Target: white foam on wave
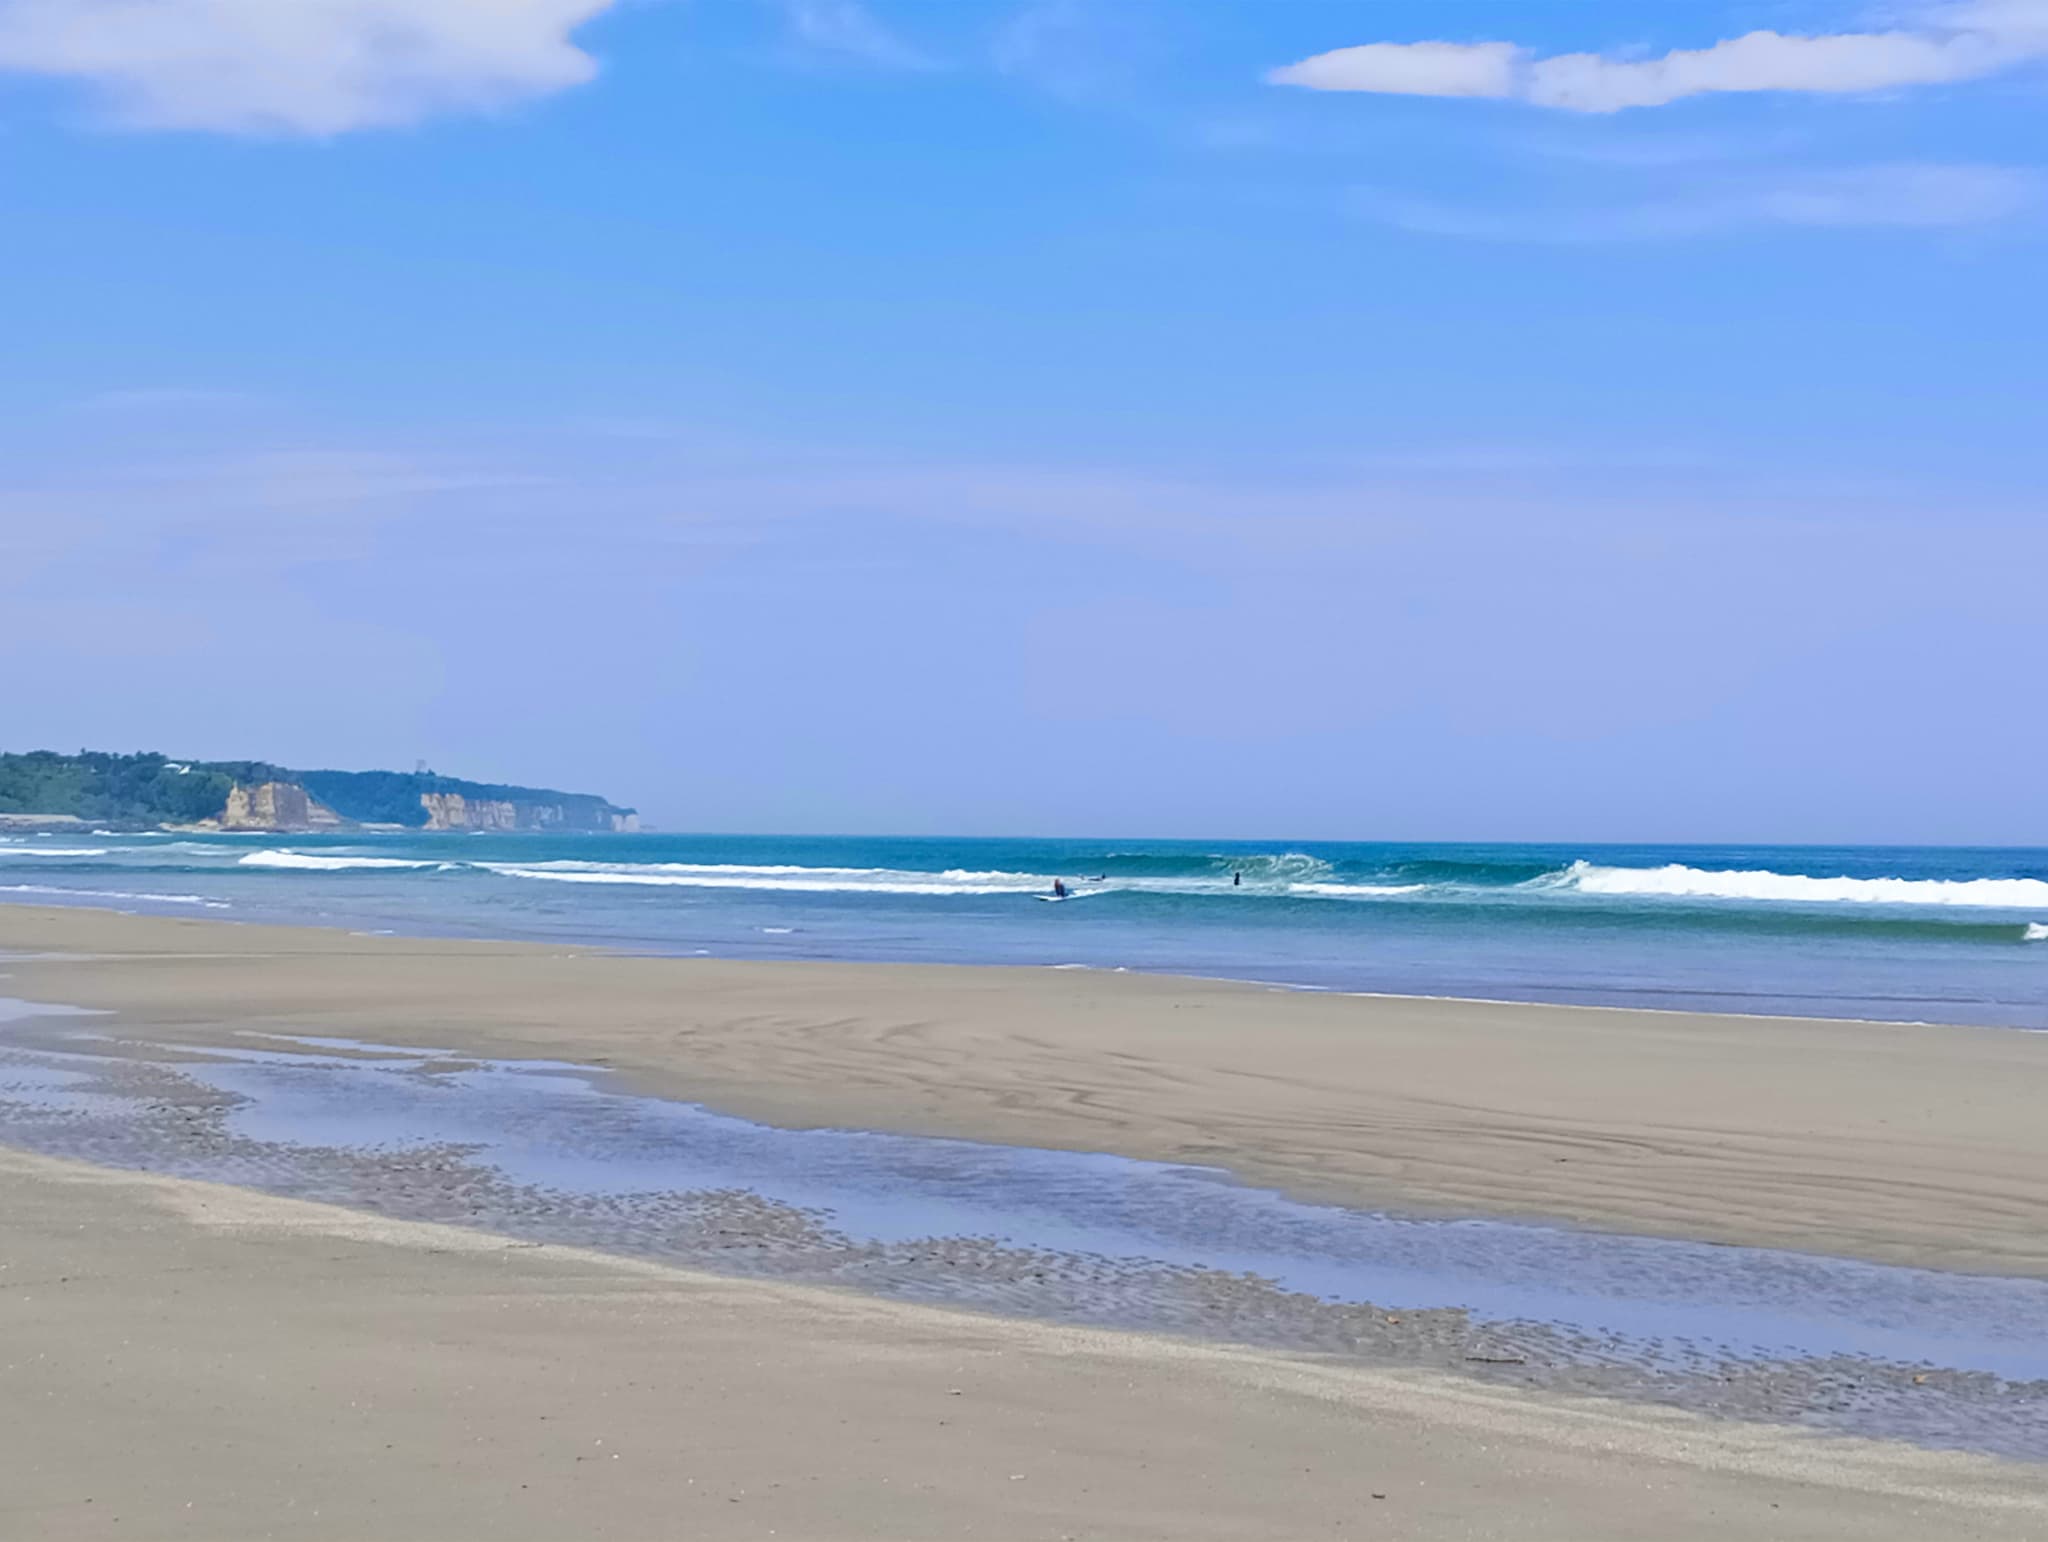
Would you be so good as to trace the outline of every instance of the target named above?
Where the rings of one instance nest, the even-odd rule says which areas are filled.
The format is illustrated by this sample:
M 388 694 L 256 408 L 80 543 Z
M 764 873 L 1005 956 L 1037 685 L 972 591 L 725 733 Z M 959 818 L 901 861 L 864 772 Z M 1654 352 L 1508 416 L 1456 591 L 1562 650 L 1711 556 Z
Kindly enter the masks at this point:
M 1219 869 L 1226 869 L 1233 874 L 1242 874 L 1248 884 L 1307 884 L 1327 880 L 1332 870 L 1328 862 L 1303 852 L 1289 851 L 1275 854 L 1250 854 L 1214 857 L 1210 860 Z
M 667 863 L 613 863 L 563 860 L 521 863 L 476 863 L 471 866 L 503 876 L 570 883 L 814 893 L 880 894 L 958 897 L 1021 895 L 1045 896 L 1057 875 L 997 870 L 950 869 L 938 872 L 912 870 L 759 865 Z M 1279 880 L 1248 873 L 1244 884 L 1234 887 L 1229 874 L 1092 879 L 1081 875 L 1063 875 L 1073 898 L 1119 893 L 1195 896 L 1237 894 L 1245 896 L 1374 899 L 1416 893 L 1427 884 L 1365 884 Z
M 80 897 L 192 905 L 216 909 L 233 908 L 228 902 L 197 895 L 149 893 L 72 888 L 52 885 L 15 884 L 0 886 L 0 893 L 32 894 L 50 896 Z
M 1580 860 L 1560 874 L 1536 881 L 1538 885 L 1597 895 L 1726 899 L 1759 902 L 1890 904 L 1998 908 L 2037 908 L 2048 904 L 2048 880 L 2029 878 L 1934 879 L 1822 877 L 1762 870 L 1706 870 L 1675 864 L 1654 868 L 1602 867 Z
M 2029 942 L 2048 941 L 2048 923 L 2033 922 L 2027 924 L 2023 933 L 2023 940 Z
M 9 855 L 21 855 L 40 858 L 71 858 L 100 856 L 108 854 L 106 848 L 25 847 Z
M 570 883 L 825 893 L 866 893 L 941 896 L 967 896 L 1029 893 L 1049 887 L 1053 879 L 1039 875 L 955 870 L 931 873 L 896 870 L 677 864 L 615 864 L 563 861 L 527 864 L 481 863 L 474 866 L 503 876 Z
M 240 856 L 237 866 L 312 871 L 335 871 L 356 869 L 413 870 L 442 867 L 441 863 L 423 860 L 315 854 L 283 850 L 267 849 Z
M 1085 898 L 1119 893 L 1188 896 L 1292 897 L 1349 900 L 1383 899 L 1422 892 L 1428 884 L 1382 884 L 1274 879 L 1247 868 L 1243 884 L 1234 886 L 1229 872 L 1212 875 L 1146 876 L 1093 878 L 1084 873 L 1059 875 L 998 870 L 947 869 L 939 872 L 877 868 L 816 867 L 787 864 L 614 863 L 568 860 L 525 862 L 479 862 L 465 866 L 507 877 L 578 884 L 806 893 L 836 893 L 949 897 L 1044 896 L 1057 876 L 1064 878 L 1072 898 Z

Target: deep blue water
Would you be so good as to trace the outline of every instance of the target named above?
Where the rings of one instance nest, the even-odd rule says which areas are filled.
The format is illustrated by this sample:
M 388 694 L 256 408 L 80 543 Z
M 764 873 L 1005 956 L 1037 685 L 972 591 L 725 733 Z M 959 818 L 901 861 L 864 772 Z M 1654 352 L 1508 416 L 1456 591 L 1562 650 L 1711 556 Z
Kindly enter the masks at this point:
M 0 837 L 0 899 L 424 933 L 575 940 L 640 950 L 717 956 L 1086 965 L 1231 977 L 1314 988 L 2048 1027 L 2048 852 L 2039 849 L 1529 846 L 732 836 L 374 835 L 319 837 L 70 834 Z M 1056 877 L 1074 890 L 1063 904 L 1044 900 Z

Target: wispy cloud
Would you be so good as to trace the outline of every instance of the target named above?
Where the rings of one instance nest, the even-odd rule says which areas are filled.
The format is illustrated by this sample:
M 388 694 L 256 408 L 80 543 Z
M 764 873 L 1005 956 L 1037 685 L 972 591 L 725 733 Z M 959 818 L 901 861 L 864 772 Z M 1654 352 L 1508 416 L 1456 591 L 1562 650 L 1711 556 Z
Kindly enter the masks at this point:
M 807 50 L 884 69 L 919 71 L 941 68 L 941 61 L 903 41 L 857 0 L 778 0 L 792 38 Z
M 1637 131 L 1617 132 L 1604 123 L 1588 132 L 1576 124 L 1571 135 L 1517 135 L 1510 148 L 1524 157 L 1553 162 L 1625 170 L 1655 171 L 1765 160 L 1782 162 L 1788 155 L 1810 148 L 1810 140 L 1781 133 L 1766 138 L 1726 135 L 1653 135 Z
M 1378 191 L 1360 193 L 1356 206 L 1371 219 L 1416 233 L 1492 241 L 1556 244 L 1674 239 L 1759 227 L 1950 229 L 1982 225 L 2012 217 L 2039 201 L 2040 183 L 2032 173 L 2005 167 L 1963 164 L 1905 163 L 1719 180 L 1690 193 L 1650 200 L 1578 208 L 1484 209 L 1457 206 Z
M 998 72 L 1073 101 L 1127 100 L 1134 91 L 1144 62 L 1159 52 L 1160 40 L 1135 11 L 1076 0 L 1029 0 L 998 27 L 991 40 L 990 56 Z
M 247 407 L 258 404 L 261 398 L 247 391 L 195 386 L 152 386 L 104 390 L 82 398 L 74 404 L 80 411 L 148 413 Z
M 244 134 L 327 136 L 365 128 L 408 124 L 439 113 L 485 110 L 567 89 L 595 76 L 597 62 L 571 39 L 576 29 L 611 7 L 613 0 L 0 0 L 0 71 L 77 80 L 92 87 L 114 123 L 130 128 L 199 130 Z
M 1655 57 L 1631 58 L 1588 52 L 1540 56 L 1513 42 L 1373 42 L 1322 53 L 1269 72 L 1268 82 L 1325 91 L 1517 100 L 1549 108 L 1597 114 L 1660 105 L 1706 94 L 1772 92 L 1855 94 L 1976 79 L 2048 57 L 2048 0 L 1967 0 L 1927 11 L 1916 26 L 1883 31 L 1796 35 L 1760 30 L 1695 49 L 1676 49 Z

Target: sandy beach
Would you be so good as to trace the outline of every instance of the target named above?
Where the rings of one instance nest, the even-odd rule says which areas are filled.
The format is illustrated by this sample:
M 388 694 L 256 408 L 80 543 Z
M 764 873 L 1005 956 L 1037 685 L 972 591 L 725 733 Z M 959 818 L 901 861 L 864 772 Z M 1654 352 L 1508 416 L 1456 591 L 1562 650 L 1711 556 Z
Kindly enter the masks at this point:
M 1997 1030 L 1329 995 L 1093 971 L 772 963 L 633 957 L 526 944 L 423 940 L 11 905 L 0 909 L 0 951 L 80 955 L 5 963 L 4 994 L 106 1009 L 160 1041 L 205 1040 L 247 1029 L 441 1045 L 478 1054 L 556 1058 L 611 1067 L 647 1090 L 785 1126 L 852 1126 L 1208 1164 L 1302 1197 L 1423 1214 L 1511 1216 L 1976 1272 L 2048 1277 L 2048 1035 Z
M 0 1513 L 10 1534 L 55 1538 L 764 1537 L 2022 1537 L 2048 1524 L 2048 1493 L 2035 1468 L 1602 1403 L 1531 1397 L 1436 1376 L 1385 1372 L 1124 1334 L 1093 1333 L 711 1276 L 220 1188 L 0 1153 L 7 1229 L 0 1278 L 0 1434 L 9 1456 Z
M 0 1149 L 1 1432 L 11 1459 L 0 1510 L 17 1533 L 58 1537 L 769 1536 L 2025 1536 L 2048 1529 L 2048 1467 L 1459 1375 L 1455 1369 L 1073 1327 L 674 1264 Z M 1441 1214 L 1531 1216 L 1638 1232 L 2014 1275 L 2047 1274 L 2048 1141 L 2032 1114 L 2048 1084 L 2048 1037 L 2020 1033 L 1325 996 L 1184 980 L 1074 971 L 737 964 L 0 906 L 0 996 L 107 1010 L 90 1028 L 177 1049 L 289 1034 L 607 1065 L 642 1088 L 785 1125 L 859 1126 L 1202 1163 L 1315 1198 Z

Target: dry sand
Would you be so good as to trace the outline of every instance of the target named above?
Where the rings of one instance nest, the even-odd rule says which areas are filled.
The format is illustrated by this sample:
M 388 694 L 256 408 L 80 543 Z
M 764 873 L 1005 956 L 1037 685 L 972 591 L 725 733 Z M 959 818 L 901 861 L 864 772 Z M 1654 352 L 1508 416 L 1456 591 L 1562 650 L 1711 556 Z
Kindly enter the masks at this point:
M 989 1318 L 679 1270 L 174 1180 L 0 1152 L 0 1534 L 46 1538 L 1075 1537 L 2025 1537 L 2048 1530 L 2048 1487 L 2037 1467 L 1497 1390 L 1452 1379 Z
M 847 1125 L 1214 1164 L 1303 1197 L 1427 1213 L 1507 1215 L 1979 1272 L 2048 1275 L 2048 1035 L 2013 1031 L 1323 995 L 1191 980 L 1085 971 L 738 962 L 625 957 L 533 945 L 436 941 L 0 906 L 0 950 L 79 953 L 87 959 L 1 962 L 0 993 L 118 1010 L 123 1025 L 171 1042 L 254 1028 L 607 1064 L 647 1089 L 784 1125 Z

